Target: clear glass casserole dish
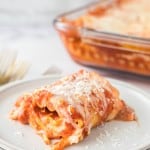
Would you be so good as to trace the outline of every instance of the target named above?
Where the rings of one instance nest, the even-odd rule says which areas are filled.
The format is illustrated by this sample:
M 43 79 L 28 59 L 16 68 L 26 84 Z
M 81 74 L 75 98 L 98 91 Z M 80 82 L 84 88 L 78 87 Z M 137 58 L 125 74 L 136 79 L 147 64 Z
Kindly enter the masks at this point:
M 102 1 L 95 2 L 84 7 L 63 14 L 57 17 L 54 21 L 54 25 L 56 29 L 59 33 L 62 40 L 65 46 L 73 60 L 81 64 L 91 66 L 122 71 L 133 73 L 150 77 L 150 9 L 150 5 L 149 0 L 100 0 Z

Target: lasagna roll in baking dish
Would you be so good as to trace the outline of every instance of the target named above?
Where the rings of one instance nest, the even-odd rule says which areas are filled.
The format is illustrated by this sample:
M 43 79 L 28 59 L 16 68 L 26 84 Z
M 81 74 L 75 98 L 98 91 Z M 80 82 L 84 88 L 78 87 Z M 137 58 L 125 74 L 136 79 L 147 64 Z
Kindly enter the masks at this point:
M 11 119 L 16 120 L 24 124 L 28 124 L 37 131 L 38 134 L 44 139 L 45 143 L 51 145 L 53 150 L 63 150 L 65 146 L 71 145 L 80 141 L 90 134 L 92 128 L 105 122 L 115 119 L 129 121 L 135 120 L 135 113 L 131 108 L 126 105 L 124 101 L 120 99 L 118 90 L 114 87 L 105 79 L 95 72 L 91 72 L 80 70 L 80 71 L 71 75 L 54 82 L 50 85 L 37 89 L 33 92 L 22 96 L 17 100 L 13 109 L 10 114 Z

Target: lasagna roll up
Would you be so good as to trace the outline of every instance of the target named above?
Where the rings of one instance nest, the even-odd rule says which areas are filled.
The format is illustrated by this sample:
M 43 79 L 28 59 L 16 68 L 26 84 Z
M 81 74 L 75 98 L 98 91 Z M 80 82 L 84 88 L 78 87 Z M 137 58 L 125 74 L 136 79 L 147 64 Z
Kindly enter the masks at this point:
M 28 124 L 36 130 L 39 135 L 43 138 L 46 144 L 50 144 L 53 150 L 63 150 L 65 146 L 71 145 L 78 142 L 82 140 L 88 135 L 89 135 L 92 128 L 105 122 L 115 119 L 130 121 L 135 120 L 135 116 L 134 111 L 130 108 L 120 99 L 118 90 L 111 85 L 108 81 L 95 72 L 90 72 L 81 70 L 76 73 L 61 79 L 55 82 L 50 85 L 37 89 L 33 92 L 22 96 L 17 100 L 13 109 L 10 114 L 11 119 L 19 121 L 24 124 Z

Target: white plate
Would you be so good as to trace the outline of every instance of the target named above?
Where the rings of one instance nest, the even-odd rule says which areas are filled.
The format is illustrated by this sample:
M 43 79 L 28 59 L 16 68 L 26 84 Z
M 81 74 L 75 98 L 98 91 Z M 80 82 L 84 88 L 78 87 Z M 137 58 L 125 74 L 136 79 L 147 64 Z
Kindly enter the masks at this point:
M 128 122 L 114 121 L 107 123 L 103 126 L 100 126 L 92 130 L 91 134 L 83 141 L 65 149 L 70 150 L 112 150 L 134 150 L 145 149 L 150 146 L 150 98 L 145 93 L 138 89 L 127 84 L 113 79 L 109 79 L 111 83 L 119 89 L 121 96 L 131 107 L 135 109 L 136 114 L 138 117 L 138 122 Z M 46 84 L 49 84 L 59 77 L 44 77 L 46 78 L 35 79 L 37 80 L 25 81 L 11 84 L 6 86 L 0 90 L 0 147 L 11 150 L 48 150 L 50 147 L 46 146 L 41 137 L 36 134 L 34 130 L 27 125 L 23 125 L 18 122 L 9 119 L 9 113 L 12 108 L 16 98 L 26 92 L 31 91 L 36 88 Z

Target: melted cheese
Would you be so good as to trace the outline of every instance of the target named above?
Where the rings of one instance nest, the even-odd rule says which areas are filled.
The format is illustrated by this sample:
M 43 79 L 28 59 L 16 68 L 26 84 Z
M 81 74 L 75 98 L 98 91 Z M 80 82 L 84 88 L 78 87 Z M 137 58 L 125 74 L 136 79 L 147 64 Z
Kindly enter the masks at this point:
M 122 0 L 121 3 L 122 4 L 115 3 L 105 11 L 105 13 L 98 15 L 92 14 L 88 14 L 84 16 L 81 17 L 84 25 L 85 27 L 92 28 L 97 30 L 111 32 L 116 33 L 129 35 L 142 37 L 149 38 L 150 38 L 150 1 L 148 0 Z
M 61 82 L 61 84 L 56 84 L 48 87 L 48 90 L 55 95 L 59 95 L 67 97 L 66 98 L 68 103 L 73 104 L 81 101 L 80 98 L 82 97 L 86 97 L 86 101 L 87 99 L 89 103 L 91 101 L 93 100 L 90 98 L 92 93 L 98 94 L 96 93 L 102 93 L 104 92 L 104 88 L 107 82 L 105 81 L 107 80 L 100 80 L 95 78 L 94 77 L 92 81 L 90 77 L 89 79 L 90 73 L 85 71 L 81 74 L 83 75 L 73 76 L 68 77 L 70 78 L 64 78 L 60 80 Z
M 93 114 L 92 115 L 90 106 L 97 113 L 101 116 L 102 116 L 106 113 L 109 101 L 109 97 L 108 99 L 103 91 L 108 90 L 111 94 L 112 92 L 112 86 L 108 83 L 109 82 L 102 77 L 101 78 L 98 74 L 85 71 L 81 70 L 80 73 L 75 74 L 71 75 L 66 78 L 63 78 L 57 82 L 54 83 L 49 86 L 47 86 L 44 88 L 54 95 L 52 99 L 51 97 L 51 102 L 55 108 L 55 109 L 60 115 L 65 116 L 67 122 L 71 122 L 74 127 L 77 128 L 77 126 L 74 121 L 71 117 L 70 111 L 70 106 L 75 108 L 75 109 L 83 118 L 85 122 L 85 124 L 88 130 L 87 132 L 89 132 L 92 125 L 91 119 Z M 63 109 L 61 106 L 61 102 L 65 102 L 64 101 L 68 104 L 67 110 L 69 111 L 66 111 L 66 107 Z M 96 106 L 99 104 L 101 106 Z

